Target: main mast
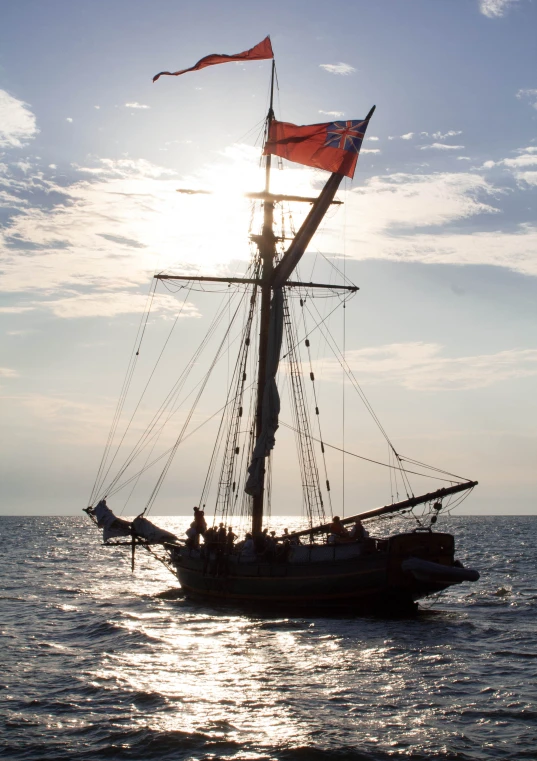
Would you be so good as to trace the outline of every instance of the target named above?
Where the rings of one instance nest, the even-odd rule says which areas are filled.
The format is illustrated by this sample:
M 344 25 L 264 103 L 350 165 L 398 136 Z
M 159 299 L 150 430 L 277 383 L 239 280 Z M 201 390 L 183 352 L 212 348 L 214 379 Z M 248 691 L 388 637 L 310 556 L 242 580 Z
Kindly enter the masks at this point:
M 261 283 L 261 307 L 258 360 L 257 403 L 256 412 L 256 440 L 261 435 L 262 427 L 262 417 L 263 395 L 265 382 L 271 295 L 271 282 L 276 252 L 276 237 L 273 230 L 274 210 L 274 201 L 269 198 L 270 190 L 271 154 L 266 156 L 265 175 L 265 189 L 264 212 L 262 233 L 258 241 L 259 252 L 262 264 Z M 252 514 L 252 534 L 261 532 L 263 517 L 265 476 L 263 471 L 262 478 L 262 486 L 258 494 L 253 497 Z M 266 134 L 268 139 L 270 127 L 274 117 L 273 106 L 275 71 L 275 62 L 273 58 L 272 63 L 270 97 L 270 103 L 267 118 Z

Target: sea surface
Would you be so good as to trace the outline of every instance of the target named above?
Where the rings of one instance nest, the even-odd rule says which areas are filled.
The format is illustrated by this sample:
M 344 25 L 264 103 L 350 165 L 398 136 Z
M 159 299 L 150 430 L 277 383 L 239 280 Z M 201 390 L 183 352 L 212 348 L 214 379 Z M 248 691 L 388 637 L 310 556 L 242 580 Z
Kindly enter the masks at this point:
M 537 759 L 537 517 L 453 517 L 439 523 L 456 535 L 459 559 L 482 572 L 478 584 L 466 583 L 424 603 L 422 611 L 415 618 L 387 619 L 371 617 L 271 616 L 212 605 L 195 604 L 181 597 L 171 572 L 144 551 L 137 554 L 135 572 L 131 573 L 128 549 L 102 547 L 98 530 L 84 517 L 0 518 L 0 719 L 0 757 L 20 761 L 106 760 L 125 759 L 169 761 L 222 759 L 294 761 L 420 759 L 472 761 Z M 153 519 L 169 528 L 185 527 L 186 519 Z M 273 520 L 274 526 L 292 525 L 291 519 Z M 382 531 L 395 530 L 397 522 L 382 526 Z

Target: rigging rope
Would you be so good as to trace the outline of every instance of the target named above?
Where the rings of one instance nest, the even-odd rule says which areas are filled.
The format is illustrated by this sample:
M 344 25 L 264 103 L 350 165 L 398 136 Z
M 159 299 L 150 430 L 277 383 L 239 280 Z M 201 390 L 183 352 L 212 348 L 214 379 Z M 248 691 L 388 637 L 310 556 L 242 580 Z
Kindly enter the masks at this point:
M 103 496 L 110 495 L 116 484 L 134 460 L 151 440 L 151 435 L 167 409 L 171 407 L 172 411 L 161 425 L 160 431 L 199 385 L 198 383 L 194 388 L 180 404 L 174 410 L 173 407 L 192 370 L 196 365 L 198 360 L 221 321 L 225 312 L 225 304 L 223 299 L 220 306 L 211 323 L 200 345 L 195 351 L 187 365 L 148 425 L 146 429 L 132 449 L 116 476 L 104 491 Z
M 186 304 L 192 288 L 189 288 L 185 296 L 184 300 L 166 339 L 143 390 L 141 395 L 123 433 L 122 437 L 117 446 L 116 451 L 109 464 L 108 467 L 101 480 L 101 487 L 106 479 L 119 452 L 122 444 L 130 428 L 136 414 L 159 364 L 168 343 Z M 147 322 L 147 318 L 142 332 L 145 333 Z M 138 348 L 137 356 L 140 353 Z M 143 335 L 140 341 L 140 347 Z M 157 442 L 155 441 L 153 448 Z
M 132 379 L 139 354 L 143 337 L 147 323 L 158 281 L 154 280 L 151 284 L 144 310 L 142 314 L 124 379 L 107 439 L 104 450 L 89 498 L 88 504 L 92 505 L 96 495 L 102 486 L 106 474 L 102 476 L 113 440 L 120 420 L 123 408 Z M 135 348 L 138 343 L 138 349 Z
M 397 472 L 400 468 L 399 465 L 394 465 L 362 456 L 352 452 L 345 450 L 345 454 L 362 460 L 368 462 L 392 469 Z M 407 473 L 424 477 L 431 478 L 451 484 L 457 483 L 459 482 L 452 479 L 441 478 L 435 475 L 430 475 L 409 470 L 406 470 Z M 324 446 L 340 452 L 343 452 L 342 448 L 327 443 L 323 441 Z M 280 425 L 297 432 L 297 429 L 293 426 L 280 420 Z M 322 440 L 310 435 L 311 439 L 320 443 Z M 439 470 L 431 466 L 423 465 L 423 467 L 430 467 L 434 470 Z M 467 481 L 467 479 L 463 479 L 462 482 Z
M 310 342 L 307 337 L 305 340 L 305 345 L 307 348 L 310 370 L 310 376 L 312 379 L 313 396 L 319 434 L 321 454 L 322 454 L 323 466 L 326 484 L 329 484 L 328 470 L 325 451 L 324 449 L 320 418 L 319 405 L 311 355 Z M 304 330 L 307 335 L 306 317 L 304 307 L 305 299 L 301 299 L 300 303 L 302 310 L 302 314 Z M 333 507 L 332 503 L 331 490 L 327 489 L 328 498 L 331 516 L 333 514 Z
M 173 460 L 175 455 L 193 415 L 200 398 L 204 391 L 220 355 L 240 307 L 240 302 L 227 328 L 209 369 L 204 378 L 199 391 L 191 408 L 163 469 L 151 494 L 142 514 L 147 514 L 152 507 Z
M 109 492 L 108 496 L 112 496 L 120 491 L 134 480 L 139 479 L 140 476 L 154 465 L 168 455 L 172 451 L 173 447 L 170 448 L 150 462 L 144 465 L 142 469 L 117 486 Z M 215 412 L 189 433 L 183 437 L 181 444 L 182 443 L 192 436 L 223 411 L 226 405 L 225 405 L 217 410 Z M 234 401 L 233 399 L 228 403 L 230 404 Z M 250 388 L 255 384 L 251 384 L 249 388 Z

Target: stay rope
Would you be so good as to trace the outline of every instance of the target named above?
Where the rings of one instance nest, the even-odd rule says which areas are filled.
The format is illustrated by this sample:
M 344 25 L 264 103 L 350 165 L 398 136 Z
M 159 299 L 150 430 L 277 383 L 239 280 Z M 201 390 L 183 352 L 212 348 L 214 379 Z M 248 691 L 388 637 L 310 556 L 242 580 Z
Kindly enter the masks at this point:
M 161 431 L 171 417 L 194 391 L 197 385 L 174 410 L 174 405 L 188 378 L 224 316 L 226 311 L 226 300 L 223 299 L 200 345 L 195 351 L 185 368 L 157 411 L 154 415 L 146 429 L 132 449 L 127 458 L 115 477 L 103 492 L 101 496 L 110 496 L 113 492 L 116 485 L 128 468 L 154 436 L 160 433 L 153 434 L 154 430 L 166 411 L 172 409 L 161 425 Z
M 116 432 L 132 379 L 139 355 L 142 342 L 149 317 L 158 281 L 154 280 L 151 284 L 150 289 L 135 338 L 126 373 L 123 382 L 104 450 L 89 498 L 88 504 L 92 505 L 95 498 L 100 489 L 108 471 L 104 472 L 105 467 Z
M 171 450 L 167 461 L 165 465 L 142 513 L 143 516 L 149 512 L 156 498 L 170 467 L 199 401 L 205 389 L 220 356 L 240 308 L 242 300 L 241 299 L 219 345 L 215 356 L 204 378 L 198 393 L 182 427 L 175 443 Z
M 391 469 L 398 472 L 400 468 L 399 464 L 395 465 L 390 463 L 387 463 L 363 456 L 357 454 L 348 450 L 344 450 L 336 445 L 332 445 L 311 435 L 312 440 L 322 443 L 326 447 L 364 461 Z M 437 480 L 452 484 L 459 483 L 459 477 L 451 478 L 442 478 L 436 475 L 431 475 L 410 470 L 406 470 L 407 473 Z M 291 425 L 280 420 L 278 424 L 298 433 L 298 429 Z M 423 464 L 423 467 L 428 468 L 432 470 L 441 472 L 447 475 L 447 473 L 434 467 Z M 461 482 L 469 481 L 469 479 L 460 478 Z

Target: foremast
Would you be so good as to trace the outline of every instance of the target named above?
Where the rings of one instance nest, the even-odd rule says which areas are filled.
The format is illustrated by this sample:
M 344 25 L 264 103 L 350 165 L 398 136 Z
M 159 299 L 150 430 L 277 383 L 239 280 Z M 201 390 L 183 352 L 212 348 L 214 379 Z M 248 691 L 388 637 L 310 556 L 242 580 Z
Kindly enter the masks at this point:
M 262 265 L 261 274 L 261 300 L 260 327 L 258 347 L 258 371 L 256 417 L 255 423 L 257 440 L 261 435 L 263 424 L 263 394 L 265 385 L 271 296 L 272 289 L 271 284 L 276 253 L 276 237 L 274 231 L 274 202 L 270 196 L 271 154 L 266 156 L 265 173 L 264 204 L 263 225 L 261 235 L 257 242 Z M 265 471 L 261 475 L 261 487 L 258 493 L 253 496 L 252 509 L 252 534 L 261 533 L 263 520 Z M 270 103 L 266 123 L 266 140 L 268 137 L 271 124 L 274 117 L 273 104 L 275 72 L 275 62 L 273 58 L 271 74 Z

